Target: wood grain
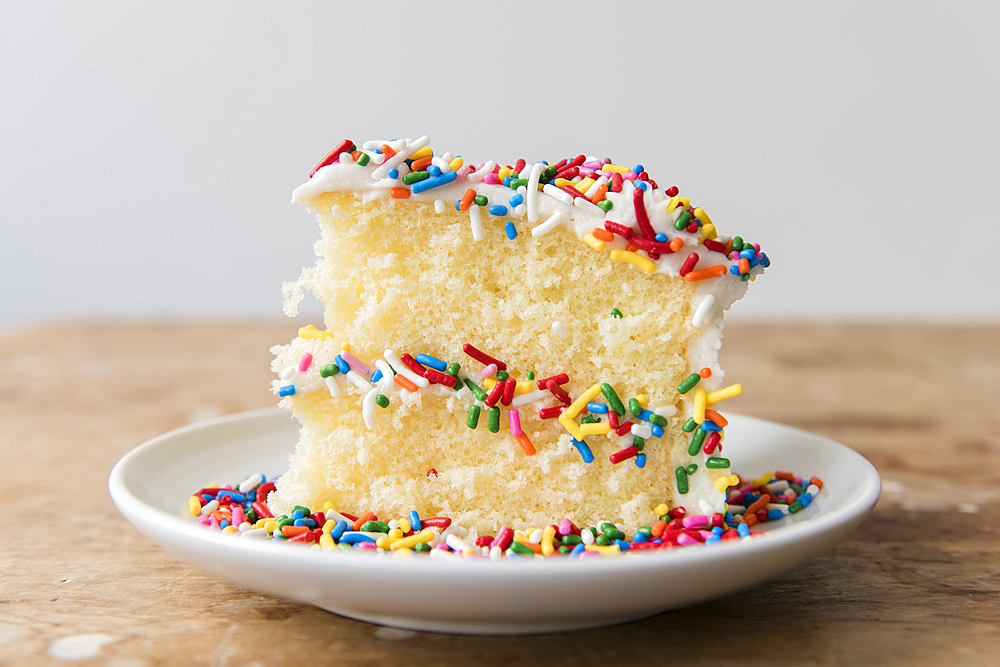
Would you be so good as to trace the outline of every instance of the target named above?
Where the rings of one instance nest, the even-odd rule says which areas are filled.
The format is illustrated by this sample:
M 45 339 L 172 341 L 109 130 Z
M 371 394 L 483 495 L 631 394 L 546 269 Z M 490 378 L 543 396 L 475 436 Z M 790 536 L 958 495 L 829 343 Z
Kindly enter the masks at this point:
M 828 554 L 769 584 L 705 604 L 617 627 L 540 637 L 464 637 L 416 633 L 377 627 L 247 591 L 200 573 L 146 541 L 117 514 L 106 493 L 107 474 L 118 458 L 141 441 L 172 428 L 207 417 L 271 404 L 268 347 L 293 337 L 297 323 L 243 325 L 66 325 L 10 334 L 0 340 L 0 460 L 6 523 L 0 546 L 0 663 L 30 665 L 63 663 L 50 655 L 64 638 L 96 633 L 111 641 L 83 665 L 239 664 L 286 665 L 332 662 L 347 665 L 474 663 L 484 665 L 545 661 L 552 666 L 648 661 L 703 665 L 842 664 L 959 665 L 995 664 L 1000 651 L 1000 485 L 1000 326 L 867 326 L 782 323 L 731 325 L 727 332 L 722 366 L 748 389 L 727 408 L 801 427 L 847 443 L 877 465 L 886 486 L 877 509 L 856 534 Z

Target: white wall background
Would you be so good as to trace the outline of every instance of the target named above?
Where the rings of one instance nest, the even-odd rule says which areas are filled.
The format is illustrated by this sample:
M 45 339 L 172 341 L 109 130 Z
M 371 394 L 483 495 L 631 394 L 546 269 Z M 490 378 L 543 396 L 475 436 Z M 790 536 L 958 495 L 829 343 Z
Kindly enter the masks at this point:
M 762 243 L 775 264 L 735 310 L 742 317 L 779 318 L 996 320 L 1000 315 L 997 207 L 1000 92 L 1000 11 L 996 3 L 648 3 L 595 4 L 438 3 L 353 3 L 347 8 L 304 3 L 107 3 L 5 4 L 0 16 L 0 330 L 68 319 L 267 318 L 280 315 L 280 284 L 309 262 L 317 230 L 309 215 L 287 201 L 314 163 L 343 138 L 431 135 L 435 147 L 473 160 L 556 159 L 584 152 L 645 165 L 657 182 L 676 185 L 707 209 L 722 229 Z

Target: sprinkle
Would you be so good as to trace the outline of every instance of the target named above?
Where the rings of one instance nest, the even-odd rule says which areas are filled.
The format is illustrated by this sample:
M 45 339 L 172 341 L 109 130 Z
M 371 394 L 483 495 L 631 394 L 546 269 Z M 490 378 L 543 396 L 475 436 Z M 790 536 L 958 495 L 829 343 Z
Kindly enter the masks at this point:
M 339 158 L 340 154 L 351 150 L 355 145 L 350 139 L 345 139 L 316 165 L 310 172 L 309 176 L 310 180 L 318 170 L 331 164 Z
M 707 294 L 702 300 L 696 309 L 691 321 L 692 327 L 699 328 L 711 319 L 711 312 L 716 300 L 716 296 L 712 294 Z
M 681 394 L 685 394 L 697 385 L 701 381 L 701 376 L 697 373 L 692 373 L 677 387 L 677 391 Z
M 567 219 L 566 214 L 561 211 L 557 211 L 544 222 L 534 227 L 531 232 L 533 237 L 539 237 L 551 231 Z M 529 216 L 529 221 L 532 221 L 530 214 Z M 530 193 L 529 195 L 529 202 L 530 200 Z
M 653 239 L 656 235 L 649 220 L 644 200 L 644 191 L 637 189 L 633 194 L 633 201 L 636 218 L 643 236 L 649 239 Z
M 405 199 L 410 197 L 411 191 L 409 188 L 403 187 L 394 187 L 390 189 L 390 194 L 391 198 L 398 199 Z
M 710 406 L 722 401 L 739 395 L 743 392 L 743 388 L 741 384 L 735 384 L 723 389 L 709 393 L 706 398 L 706 404 Z
M 518 233 L 516 227 L 512 221 L 507 221 L 505 224 L 505 232 L 509 240 L 513 240 L 517 237 Z
M 487 365 L 493 364 L 500 370 L 507 370 L 507 364 L 496 359 L 479 350 L 467 342 L 462 348 L 464 353 L 476 360 Z
M 538 219 L 538 186 L 541 175 L 545 168 L 543 163 L 539 162 L 532 165 L 527 185 L 527 209 L 529 222 L 536 222 Z
M 594 461 L 594 457 L 588 445 L 580 439 L 574 437 L 571 441 L 572 445 L 577 449 L 585 463 L 590 463 Z
M 563 339 L 568 339 L 570 335 L 569 332 L 563 323 L 559 321 L 554 321 L 552 324 L 552 330 Z
M 345 374 L 345 377 L 363 391 L 367 392 L 372 389 L 372 384 L 368 382 L 368 380 L 356 371 L 352 369 Z
M 607 414 L 609 410 L 607 405 L 600 403 L 595 402 L 591 402 L 587 404 L 587 410 L 592 413 L 599 414 Z
M 328 390 L 332 397 L 340 396 L 339 382 L 332 375 L 325 378 L 325 384 Z
M 686 470 L 682 467 L 678 467 L 675 471 L 676 482 L 678 494 L 679 493 L 683 495 L 688 493 L 689 489 L 688 476 Z M 685 537 L 682 535 L 678 537 Z
M 488 211 L 491 215 L 498 216 L 503 216 L 507 215 L 508 211 L 508 207 L 500 204 L 496 204 L 489 207 Z
M 693 270 L 697 264 L 700 258 L 697 252 L 690 254 L 685 260 L 679 270 L 679 275 L 684 276 Z
M 494 405 L 493 407 L 490 407 L 488 415 L 488 428 L 491 433 L 497 433 L 499 429 L 500 408 Z
M 573 195 L 570 194 L 552 184 L 545 184 L 542 189 L 544 193 L 565 204 L 572 205 L 573 201 Z
M 603 250 L 606 246 L 605 242 L 601 241 L 594 237 L 594 235 L 590 233 L 586 233 L 583 237 L 584 242 L 588 245 L 596 250 Z
M 421 375 L 419 375 L 408 368 L 395 353 L 392 349 L 385 349 L 383 356 L 393 370 L 398 374 L 402 375 L 414 385 L 420 388 L 425 388 L 429 386 L 429 381 Z
M 429 145 L 430 141 L 429 137 L 425 135 L 407 144 L 393 155 L 388 156 L 384 163 L 375 169 L 372 173 L 373 180 L 380 180 L 388 174 L 389 170 L 397 167 L 403 164 L 416 151 Z M 383 152 L 386 152 L 385 145 L 383 145 Z
M 690 272 L 684 276 L 684 279 L 689 282 L 695 282 L 725 275 L 727 271 L 726 267 L 723 265 L 718 265 L 708 268 Z
M 634 252 L 617 249 L 611 251 L 610 256 L 612 260 L 620 261 L 630 263 L 636 266 L 647 273 L 653 273 L 656 269 L 656 265 L 653 261 Z
M 376 403 L 376 398 L 378 394 L 378 389 L 373 387 L 366 394 L 362 402 L 362 415 L 368 429 L 374 429 L 374 415 Z M 351 379 L 351 374 L 356 372 L 352 371 L 348 374 L 348 378 Z M 365 382 L 359 375 L 358 379 Z
M 511 403 L 511 407 L 520 407 L 546 398 L 550 396 L 550 392 L 543 390 L 538 390 L 515 396 Z
M 437 214 L 443 213 L 446 208 L 446 203 L 441 199 L 435 199 L 434 204 L 434 209 Z
M 520 412 L 516 409 L 510 409 L 508 412 L 509 427 L 512 435 L 516 437 L 522 435 L 522 430 L 520 420 Z
M 694 413 L 693 418 L 698 424 L 702 424 L 705 420 L 705 411 L 707 403 L 707 392 L 703 387 L 699 387 L 696 391 L 694 397 Z
M 294 385 L 286 385 L 279 388 L 278 395 L 282 397 L 290 396 L 295 394 L 296 390 Z
M 345 350 L 340 353 L 340 355 L 352 369 L 356 370 L 359 375 L 366 377 L 371 373 L 370 368 L 363 362 L 351 353 L 350 351 Z
M 617 319 L 622 319 L 624 316 L 622 312 L 617 308 L 613 308 L 611 312 L 612 316 Z
M 496 166 L 496 162 L 490 160 L 484 164 L 482 168 L 469 174 L 466 180 L 473 183 L 482 181 L 486 175 L 492 173 Z
M 470 406 L 468 414 L 467 423 L 468 428 L 472 429 L 476 429 L 478 425 L 478 421 L 481 413 L 481 408 L 477 405 L 474 404 Z
M 447 184 L 456 180 L 458 175 L 454 170 L 450 172 L 444 173 L 439 176 L 434 176 L 417 182 L 411 185 L 410 189 L 412 193 L 417 194 Z M 444 203 L 442 200 L 442 210 L 438 211 L 437 201 L 435 203 L 435 210 L 440 213 L 444 211 Z
M 442 372 L 447 371 L 447 366 L 446 362 L 426 354 L 417 354 L 414 358 L 419 363 L 425 366 L 428 366 Z

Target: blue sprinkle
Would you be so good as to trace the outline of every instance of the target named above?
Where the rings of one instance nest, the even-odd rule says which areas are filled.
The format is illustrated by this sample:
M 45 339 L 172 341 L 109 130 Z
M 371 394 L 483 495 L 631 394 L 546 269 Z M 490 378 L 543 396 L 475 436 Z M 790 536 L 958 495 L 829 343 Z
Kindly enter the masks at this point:
M 661 232 L 656 234 L 655 239 L 658 243 L 663 243 L 667 242 L 668 238 L 666 234 Z
M 225 497 L 229 497 L 232 501 L 237 503 L 241 503 L 245 502 L 245 496 L 241 494 L 228 491 L 218 496 L 220 499 Z
M 511 208 L 515 208 L 524 202 L 523 196 L 519 193 L 514 195 L 510 198 L 508 202 Z
M 210 502 L 215 499 L 215 496 L 213 496 L 209 494 L 202 494 L 202 497 L 208 502 Z
M 716 424 L 712 420 L 706 419 L 701 425 L 701 429 L 704 431 L 720 431 L 723 429 Z
M 339 520 L 330 533 L 331 538 L 335 541 L 339 541 L 343 534 L 345 532 L 350 529 L 351 525 L 345 520 Z
M 586 442 L 572 438 L 571 441 L 574 447 L 576 447 L 585 463 L 590 463 L 594 461 L 594 457 L 589 447 Z
M 294 395 L 296 390 L 294 385 L 288 385 L 282 386 L 279 390 L 278 395 L 282 397 Z
M 645 170 L 643 165 L 640 164 L 633 167 L 633 172 L 637 174 L 641 174 Z
M 705 544 L 711 544 L 716 543 L 721 541 L 720 535 L 716 535 L 714 534 L 705 539 Z
M 348 363 L 344 360 L 339 353 L 334 360 L 340 372 L 346 375 L 351 369 Z
M 586 551 L 586 545 L 580 543 L 574 547 L 571 551 L 569 555 L 570 558 L 577 558 L 582 553 Z
M 376 370 L 372 375 L 369 382 L 375 383 L 382 379 L 383 375 L 382 370 Z
M 298 518 L 293 523 L 294 526 L 305 526 L 311 529 L 315 529 L 315 521 L 310 518 Z
M 343 535 L 338 543 L 352 545 L 362 542 L 366 542 L 375 543 L 375 539 L 365 535 L 355 532 L 354 532 Z
M 759 494 L 749 492 L 744 495 L 744 504 L 748 507 L 754 502 L 760 498 Z
M 415 510 L 411 510 L 408 515 L 408 518 L 412 528 L 414 531 L 418 531 L 422 529 L 422 525 L 418 514 Z
M 591 402 L 587 404 L 587 410 L 592 413 L 601 414 L 608 414 L 608 406 L 605 404 L 597 402 Z
M 460 201 L 456 201 L 455 204 L 455 210 L 458 211 L 460 210 Z
M 721 536 L 724 532 L 722 528 L 718 526 L 712 528 L 711 532 L 716 535 Z
M 414 357 L 417 362 L 430 367 L 441 372 L 445 372 L 447 369 L 447 363 L 427 354 L 418 354 Z
M 503 185 L 506 187 L 510 188 L 510 183 L 516 179 L 512 176 L 508 176 L 503 178 Z
M 515 226 L 512 221 L 508 221 L 505 225 L 505 232 L 508 238 L 512 240 L 516 238 L 518 234 Z
M 254 502 L 258 499 L 256 498 L 257 490 L 255 489 L 251 489 L 245 496 L 246 502 Z
M 635 465 L 639 468 L 644 468 L 646 463 L 646 453 L 639 453 L 635 458 Z
M 489 207 L 488 211 L 491 215 L 498 216 L 503 216 L 508 213 L 508 209 L 505 205 L 495 204 Z
M 731 512 L 727 512 L 724 518 L 725 522 L 728 524 L 732 524 L 734 521 L 734 517 L 732 513 Z
M 738 265 L 734 265 L 736 264 L 730 266 L 730 273 L 734 275 L 740 275 L 740 271 Z
M 399 173 L 398 169 L 394 168 L 393 168 L 388 171 L 388 175 L 391 179 L 395 179 L 399 177 Z
M 740 537 L 748 537 L 750 534 L 750 530 L 749 526 L 745 523 L 740 523 L 737 527 L 737 531 Z
M 292 514 L 290 518 L 297 519 L 302 519 L 304 515 L 303 514 L 300 510 L 295 510 Z
M 654 413 L 647 409 L 642 409 L 639 413 L 634 415 L 639 419 L 649 422 Z
M 419 193 L 437 187 L 441 186 L 456 180 L 457 176 L 457 171 L 449 171 L 437 176 L 433 176 L 411 184 L 410 188 L 412 193 Z
M 636 188 L 641 190 L 644 191 L 647 189 L 646 183 L 638 179 L 633 182 Z
M 801 504 L 803 508 L 808 507 L 812 500 L 811 494 L 805 493 L 800 496 L 797 499 Z
M 219 524 L 221 530 L 229 526 L 230 524 L 228 520 L 223 519 Z
M 621 540 L 615 540 L 615 544 L 617 544 L 621 552 L 629 551 L 630 545 L 628 542 Z
M 439 166 L 434 165 L 430 165 L 426 170 L 431 176 L 439 176 L 442 172 Z
M 747 249 L 740 252 L 740 257 L 748 259 L 756 259 L 756 251 L 751 249 Z
M 767 514 L 768 521 L 772 521 L 780 519 L 784 516 L 781 511 L 777 509 L 769 510 Z
M 382 154 L 382 153 L 381 149 L 377 148 L 373 151 L 377 154 Z
M 636 532 L 633 536 L 633 542 L 638 543 L 644 543 L 649 541 L 647 537 L 641 532 Z
M 766 268 L 770 266 L 770 261 L 766 253 L 761 253 L 761 264 Z
M 659 438 L 663 436 L 664 432 L 663 428 L 659 425 L 653 424 L 651 427 L 651 431 L 653 436 Z

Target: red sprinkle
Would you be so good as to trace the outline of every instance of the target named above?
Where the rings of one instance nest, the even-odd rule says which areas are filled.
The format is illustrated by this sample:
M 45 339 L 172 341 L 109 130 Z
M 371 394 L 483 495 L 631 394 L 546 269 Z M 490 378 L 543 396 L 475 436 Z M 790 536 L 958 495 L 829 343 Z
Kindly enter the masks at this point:
M 654 240 L 656 234 L 652 227 L 648 217 L 644 200 L 644 190 L 640 189 L 635 189 L 633 196 L 633 203 L 636 216 L 641 231 L 645 239 Z
M 494 540 L 494 537 L 489 535 L 482 535 L 477 537 L 475 543 L 477 547 L 489 547 Z
M 554 380 L 558 385 L 566 384 L 569 380 L 567 373 L 561 373 L 556 375 L 541 379 L 537 381 L 537 385 L 538 389 L 545 389 L 546 385 L 549 380 Z
M 579 175 L 580 170 L 578 166 L 574 165 L 572 166 L 568 165 L 561 170 L 557 171 L 555 178 L 560 178 L 571 179 Z
M 265 503 L 261 501 L 257 501 L 252 504 L 253 511 L 255 511 L 259 518 L 273 518 L 274 516 Z
M 566 406 L 554 406 L 556 407 L 543 408 L 539 410 L 539 417 L 542 419 L 552 419 L 557 417 L 564 411 Z
M 611 187 L 612 191 L 617 193 L 621 192 L 623 184 L 623 178 L 620 172 L 613 172 L 611 182 Z
M 338 159 L 340 154 L 351 149 L 354 144 L 351 140 L 345 139 L 334 149 L 316 165 L 310 173 L 308 178 L 312 178 L 317 171 L 322 168 L 331 164 Z
M 516 385 L 516 380 L 513 378 L 508 378 L 504 383 L 502 394 L 501 401 L 504 406 L 509 406 L 514 396 Z M 498 382 L 497 386 L 502 384 Z
M 450 526 L 452 522 L 452 519 L 448 517 L 429 517 L 431 518 L 421 519 L 421 525 L 423 526 L 438 527 L 444 529 Z
M 519 158 L 516 162 L 514 166 L 512 171 L 516 172 L 518 175 L 523 170 L 526 165 L 526 160 Z
M 545 388 L 549 390 L 555 397 L 567 405 L 571 403 L 572 401 L 566 390 L 565 392 L 553 378 L 546 381 Z
M 484 403 L 486 407 L 491 408 L 495 406 L 502 396 L 504 387 L 506 383 L 497 381 Z
M 701 257 L 696 253 L 691 253 L 685 260 L 679 270 L 679 274 L 683 276 L 693 270 Z
M 728 250 L 725 244 L 719 242 L 714 240 L 704 240 L 703 245 L 708 249 L 712 251 L 717 252 L 721 254 L 728 254 Z
M 560 189 L 573 197 L 574 199 L 578 197 L 586 198 L 583 193 L 582 193 L 574 187 L 568 185 L 566 186 L 562 186 Z
M 411 370 L 418 375 L 426 378 L 426 372 L 429 370 L 415 360 L 416 359 L 407 353 L 400 354 L 400 360 Z
M 511 528 L 504 526 L 498 532 L 496 537 L 491 545 L 491 549 L 494 546 L 500 547 L 502 550 L 508 548 L 513 539 L 515 533 Z
M 467 343 L 463 345 L 463 351 L 469 356 L 479 361 L 485 365 L 496 364 L 498 370 L 507 370 L 507 365 L 504 363 L 479 350 L 470 344 Z
M 678 186 L 671 186 L 665 190 L 665 194 L 670 197 L 678 196 L 679 191 Z
M 608 414 L 609 422 L 613 430 L 617 430 L 620 426 L 617 413 L 613 410 L 609 410 Z
M 706 455 L 712 455 L 720 444 L 721 438 L 718 431 L 712 431 L 706 440 L 703 450 Z
M 426 477 L 430 477 L 432 474 L 435 478 L 438 477 L 438 473 L 435 468 L 431 468 L 427 470 Z M 343 515 L 346 516 L 348 515 Z
M 639 452 L 638 448 L 634 445 L 633 445 L 613 453 L 608 457 L 612 464 L 616 464 L 636 456 Z
M 672 518 L 683 518 L 686 514 L 686 508 L 683 506 L 678 506 L 668 511 L 668 515 Z
M 268 494 L 275 489 L 275 484 L 269 481 L 262 484 L 257 488 L 256 495 L 256 499 L 262 501 L 266 501 Z
M 617 234 L 630 241 L 634 236 L 632 229 L 624 225 L 614 222 L 605 220 L 605 229 L 613 233 Z
M 451 376 L 436 370 L 437 369 L 425 369 L 424 376 L 428 381 L 437 384 L 439 384 L 453 388 L 457 388 L 460 381 L 458 378 Z

